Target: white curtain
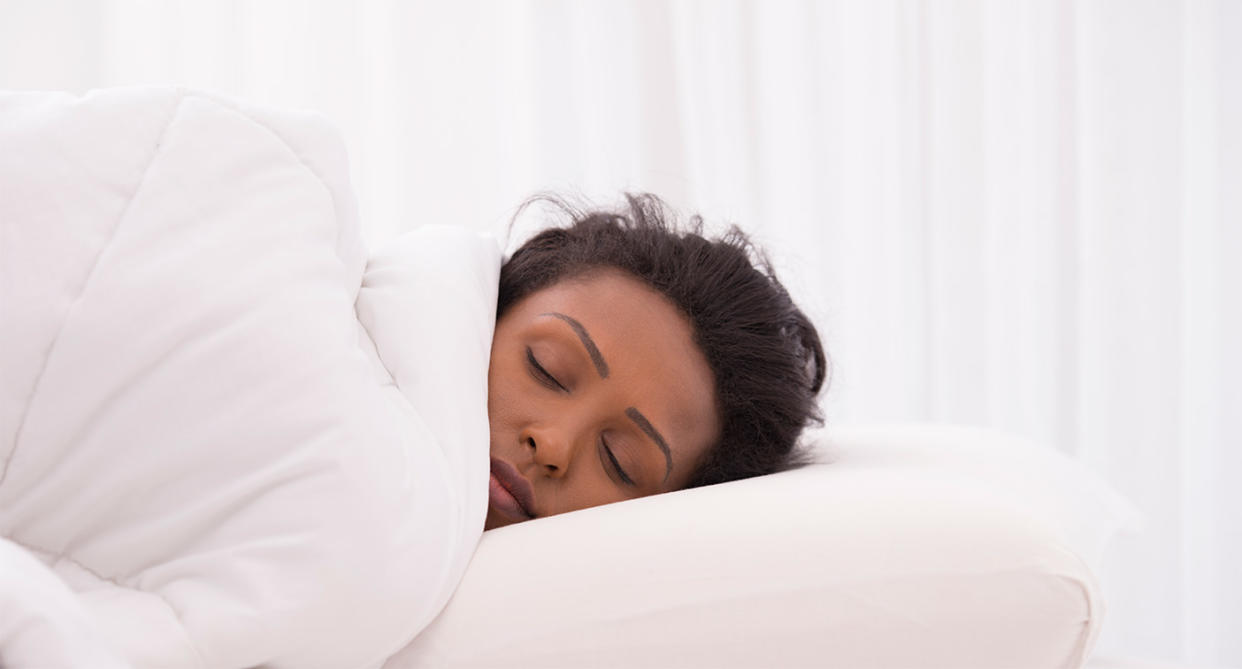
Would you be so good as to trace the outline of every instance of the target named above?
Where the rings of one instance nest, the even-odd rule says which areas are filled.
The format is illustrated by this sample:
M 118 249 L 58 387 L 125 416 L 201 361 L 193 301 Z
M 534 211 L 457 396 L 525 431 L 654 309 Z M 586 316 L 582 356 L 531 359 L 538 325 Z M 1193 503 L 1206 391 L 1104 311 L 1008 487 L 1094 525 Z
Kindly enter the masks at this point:
M 1242 494 L 1234 480 L 1242 471 L 1242 3 L 1231 0 L 965 0 L 540 2 L 0 0 L 0 87 L 75 89 L 170 81 L 275 104 L 321 109 L 348 137 L 365 226 L 374 244 L 419 224 L 439 221 L 501 231 L 517 203 L 536 190 L 574 192 L 613 201 L 621 190 L 649 190 L 717 222 L 740 222 L 768 247 L 792 290 L 821 326 L 837 372 L 825 404 L 831 421 L 945 421 L 989 425 L 1044 440 L 1087 463 L 1142 508 L 1146 530 L 1120 539 L 1103 571 L 1110 612 L 1099 647 L 1105 652 L 1242 666 Z

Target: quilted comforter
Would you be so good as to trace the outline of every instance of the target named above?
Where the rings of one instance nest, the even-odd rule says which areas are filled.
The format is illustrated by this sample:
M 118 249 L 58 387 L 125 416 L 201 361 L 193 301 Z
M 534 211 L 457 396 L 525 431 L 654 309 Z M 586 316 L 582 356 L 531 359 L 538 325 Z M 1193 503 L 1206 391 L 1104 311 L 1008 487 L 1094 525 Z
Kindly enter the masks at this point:
M 177 88 L 103 90 L 81 97 L 55 93 L 0 93 L 0 665 L 7 667 L 362 667 L 382 665 L 438 613 L 452 593 L 482 532 L 487 474 L 486 376 L 500 255 L 494 241 L 448 228 L 423 228 L 371 254 L 361 240 L 342 141 L 316 115 L 272 111 Z

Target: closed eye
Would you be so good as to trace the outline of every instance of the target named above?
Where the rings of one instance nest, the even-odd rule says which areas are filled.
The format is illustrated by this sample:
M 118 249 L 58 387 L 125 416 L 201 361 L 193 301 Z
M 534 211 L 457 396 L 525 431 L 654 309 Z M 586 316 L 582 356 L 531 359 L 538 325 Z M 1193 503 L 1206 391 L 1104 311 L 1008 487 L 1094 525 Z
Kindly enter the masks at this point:
M 530 347 L 526 347 L 526 357 L 532 374 L 537 381 L 551 389 L 568 393 L 568 389 L 564 386 L 540 364 Z
M 601 450 L 623 483 L 630 486 L 636 485 L 632 478 L 628 475 L 620 465 L 613 452 L 601 435 L 600 443 Z

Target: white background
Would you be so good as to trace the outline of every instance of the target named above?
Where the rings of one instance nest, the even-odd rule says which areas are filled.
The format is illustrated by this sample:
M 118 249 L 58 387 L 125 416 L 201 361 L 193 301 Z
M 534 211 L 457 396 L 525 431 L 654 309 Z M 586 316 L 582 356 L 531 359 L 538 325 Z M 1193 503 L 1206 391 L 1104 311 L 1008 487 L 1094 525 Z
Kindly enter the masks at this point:
M 583 194 L 609 203 L 623 190 L 649 190 L 718 224 L 737 221 L 767 246 L 792 291 L 820 326 L 836 368 L 826 405 L 829 422 L 943 421 L 988 425 L 1035 437 L 1082 460 L 1138 505 L 1146 528 L 1117 542 L 1103 575 L 1110 608 L 1100 652 L 1242 665 L 1242 433 L 1242 0 L 980 0 L 523 2 L 0 0 L 0 87 L 74 90 L 139 83 L 178 83 L 277 105 L 317 109 L 336 121 L 348 140 L 365 229 L 373 245 L 424 222 L 450 223 L 503 232 L 517 204 L 538 189 Z

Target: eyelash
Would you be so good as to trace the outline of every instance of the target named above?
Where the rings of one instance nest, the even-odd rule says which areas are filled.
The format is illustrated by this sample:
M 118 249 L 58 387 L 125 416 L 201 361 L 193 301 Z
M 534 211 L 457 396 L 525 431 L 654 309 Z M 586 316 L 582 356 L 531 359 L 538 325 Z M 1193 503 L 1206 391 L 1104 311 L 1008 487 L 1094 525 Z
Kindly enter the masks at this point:
M 563 385 L 549 372 L 539 362 L 531 349 L 526 347 L 526 357 L 532 373 L 536 380 L 550 389 L 564 392 L 568 392 L 567 388 Z M 635 483 L 620 465 L 612 450 L 601 435 L 600 445 L 607 459 L 623 483 L 634 487 Z
M 608 444 L 601 435 L 600 442 L 601 446 L 614 469 L 624 484 L 634 487 L 635 483 L 621 467 L 619 463 Z
M 537 381 L 553 390 L 568 392 L 568 389 L 564 386 L 540 364 L 529 347 L 526 347 L 526 353 L 527 361 L 531 367 L 532 373 L 535 377 Z

